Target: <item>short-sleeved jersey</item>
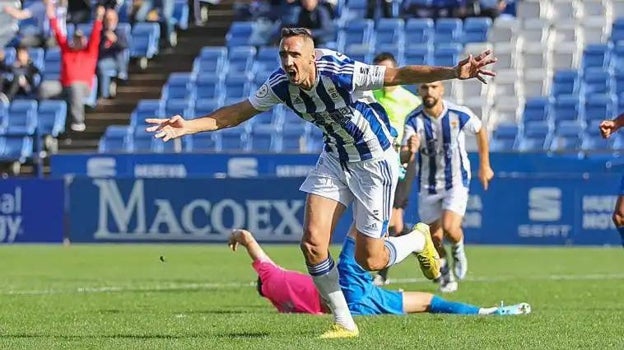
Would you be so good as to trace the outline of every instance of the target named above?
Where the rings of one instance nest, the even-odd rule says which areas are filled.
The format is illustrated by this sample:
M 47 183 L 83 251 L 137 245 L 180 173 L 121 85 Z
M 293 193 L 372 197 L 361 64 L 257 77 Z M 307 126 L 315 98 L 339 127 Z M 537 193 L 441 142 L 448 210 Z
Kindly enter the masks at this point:
M 420 148 L 417 156 L 418 182 L 421 193 L 435 194 L 443 190 L 448 190 L 455 186 L 463 186 L 468 187 L 470 178 L 470 165 L 465 146 L 465 132 L 476 133 L 482 128 L 481 120 L 473 114 L 471 110 L 465 107 L 456 105 L 447 101 L 443 101 L 444 109 L 440 117 L 436 118 L 430 116 L 425 113 L 422 105 L 408 115 L 405 126 L 402 145 L 406 145 L 410 137 L 415 134 L 419 136 L 420 142 Z
M 352 162 L 383 157 L 384 151 L 392 145 L 394 139 L 386 112 L 373 97 L 372 90 L 382 88 L 386 68 L 382 66 L 373 66 L 358 62 L 340 53 L 331 50 L 316 49 L 316 82 L 312 89 L 306 90 L 290 83 L 286 72 L 281 68 L 274 71 L 263 85 L 248 98 L 254 109 L 265 111 L 278 104 L 284 104 L 294 111 L 297 115 L 319 127 L 324 133 L 324 150 L 337 157 L 343 162 Z

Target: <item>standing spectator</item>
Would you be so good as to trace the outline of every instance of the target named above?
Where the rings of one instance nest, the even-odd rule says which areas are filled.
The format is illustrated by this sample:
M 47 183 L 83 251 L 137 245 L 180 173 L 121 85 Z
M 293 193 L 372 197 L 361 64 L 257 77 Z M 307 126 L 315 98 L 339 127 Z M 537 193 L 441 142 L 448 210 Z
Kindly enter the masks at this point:
M 112 81 L 109 87 L 105 85 L 109 79 L 104 79 L 104 75 L 109 71 L 115 71 L 117 75 L 115 78 L 125 81 L 128 77 L 128 62 L 124 50 L 128 48 L 128 39 L 125 33 L 118 29 L 119 18 L 117 12 L 112 9 L 107 9 L 104 19 L 104 27 L 99 49 L 99 59 L 97 64 L 98 70 L 98 78 L 100 91 L 103 92 L 107 89 L 111 92 L 111 96 L 115 95 L 114 91 L 116 86 L 116 82 Z
M 13 100 L 15 96 L 19 94 L 23 95 L 27 95 L 34 91 L 39 77 L 40 79 L 40 71 L 34 64 L 30 58 L 28 50 L 26 47 L 18 47 L 16 54 L 16 60 L 8 69 L 12 76 L 12 77 L 5 82 L 2 87 L 3 89 L 0 98 L 3 102 L 8 102 Z
M 388 18 L 393 17 L 393 0 L 380 0 L 383 17 Z M 378 0 L 367 0 L 367 12 L 366 17 L 370 19 L 374 19 L 376 11 Z
M 331 16 L 328 9 L 324 6 L 319 6 L 318 0 L 301 0 L 301 6 L 302 8 L 296 26 L 310 29 L 314 38 L 315 46 L 323 45 L 328 42 L 333 41 L 335 30 Z
M 96 17 L 88 44 L 83 33 L 79 29 L 75 31 L 71 44 L 67 40 L 66 36 L 59 32 L 59 25 L 55 13 L 54 5 L 50 4 L 47 8 L 47 13 L 51 27 L 61 51 L 61 75 L 60 84 L 56 81 L 44 82 L 40 90 L 40 98 L 45 99 L 63 95 L 68 104 L 71 122 L 71 129 L 75 131 L 84 131 L 86 127 L 84 121 L 84 100 L 89 94 L 92 88 L 93 78 L 95 74 L 98 55 L 98 50 L 102 29 L 102 21 L 105 11 L 104 7 L 98 6 L 96 13 Z
M 135 0 L 135 3 L 140 3 L 134 15 L 134 20 L 140 22 L 161 20 L 161 24 L 164 19 L 165 32 L 165 37 L 169 46 L 174 47 L 177 45 L 177 34 L 175 30 L 175 20 L 174 16 L 175 0 L 139 0 L 140 1 Z M 155 11 L 158 7 L 161 11 L 160 15 Z M 159 5 L 155 2 L 159 1 Z
M 477 0 L 478 10 L 478 15 L 482 17 L 489 17 L 493 20 L 497 18 L 505 9 L 507 6 L 508 1 L 502 0 Z
M 7 5 L 4 6 L 3 11 L 10 16 L 17 20 L 21 21 L 33 18 L 32 24 L 28 25 L 20 25 L 18 36 L 19 45 L 22 46 L 36 47 L 43 46 L 45 41 L 44 32 L 46 17 L 46 4 L 51 0 L 45 0 L 41 1 L 36 1 L 28 3 L 25 7 L 21 9 Z
M 0 0 L 0 8 L 4 9 L 4 11 L 0 11 L 0 47 L 4 47 L 12 41 L 18 30 L 18 23 L 17 19 L 10 15 L 6 10 L 9 7 L 17 11 L 21 6 L 20 1 L 12 0 Z

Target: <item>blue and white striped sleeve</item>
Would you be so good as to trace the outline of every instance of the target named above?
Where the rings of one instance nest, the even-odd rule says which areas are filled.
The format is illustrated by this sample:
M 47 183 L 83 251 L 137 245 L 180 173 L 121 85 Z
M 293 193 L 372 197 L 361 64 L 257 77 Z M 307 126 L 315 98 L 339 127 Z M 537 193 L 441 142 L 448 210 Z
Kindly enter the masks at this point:
M 458 112 L 460 125 L 460 129 L 464 131 L 464 132 L 468 132 L 474 134 L 478 133 L 482 127 L 482 122 L 469 108 L 465 107 L 460 107 Z

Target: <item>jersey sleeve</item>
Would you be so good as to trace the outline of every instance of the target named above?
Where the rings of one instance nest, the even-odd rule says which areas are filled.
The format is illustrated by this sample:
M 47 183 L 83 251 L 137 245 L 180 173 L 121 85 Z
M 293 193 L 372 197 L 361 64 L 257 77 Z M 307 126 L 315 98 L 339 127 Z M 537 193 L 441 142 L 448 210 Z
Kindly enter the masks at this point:
M 266 111 L 270 109 L 274 106 L 280 104 L 282 102 L 273 91 L 269 83 L 268 79 L 264 84 L 259 87 L 256 91 L 249 96 L 249 101 L 254 108 L 259 111 Z
M 464 131 L 470 133 L 475 134 L 481 130 L 482 126 L 482 122 L 471 110 L 467 108 L 463 108 L 461 113 L 459 117 L 460 121 L 460 128 Z
M 403 146 L 407 145 L 409 138 L 414 135 L 418 135 L 419 133 L 418 134 L 417 118 L 414 116 L 408 115 L 408 116 L 404 125 L 403 139 L 401 143 Z

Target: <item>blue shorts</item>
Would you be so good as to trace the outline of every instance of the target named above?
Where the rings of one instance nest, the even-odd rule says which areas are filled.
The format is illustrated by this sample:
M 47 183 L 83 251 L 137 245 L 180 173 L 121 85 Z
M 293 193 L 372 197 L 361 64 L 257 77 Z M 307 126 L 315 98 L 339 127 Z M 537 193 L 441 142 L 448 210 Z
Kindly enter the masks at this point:
M 349 308 L 353 315 L 361 315 L 359 316 L 388 314 L 397 315 L 404 315 L 403 306 L 403 292 L 386 290 L 376 286 L 368 290 L 366 294 L 361 296 L 358 298 L 352 298 L 351 294 L 347 300 Z M 353 299 L 357 299 L 357 301 L 352 302 Z
M 619 196 L 624 196 L 624 175 L 621 180 L 621 183 L 619 192 Z

